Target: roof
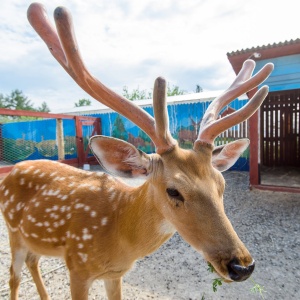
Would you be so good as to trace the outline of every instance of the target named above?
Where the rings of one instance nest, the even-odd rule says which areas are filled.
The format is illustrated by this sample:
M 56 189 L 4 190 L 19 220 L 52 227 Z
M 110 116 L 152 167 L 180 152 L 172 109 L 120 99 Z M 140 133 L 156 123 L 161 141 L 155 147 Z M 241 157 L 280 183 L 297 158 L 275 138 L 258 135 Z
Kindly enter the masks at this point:
M 253 54 L 254 52 L 258 52 L 262 50 L 266 50 L 276 48 L 280 48 L 288 46 L 292 46 L 296 45 L 296 47 L 300 47 L 300 38 L 296 38 L 298 39 L 276 43 L 260 46 L 249 48 L 244 49 L 230 52 L 231 53 L 227 53 L 227 56 L 232 56 L 239 55 L 247 53 L 249 54 Z
M 206 92 L 196 93 L 167 97 L 167 105 L 176 105 L 188 103 L 201 102 L 206 102 L 214 100 L 218 96 L 224 91 L 208 91 Z M 59 110 L 59 113 L 67 114 L 80 115 L 87 115 L 112 112 L 113 110 L 101 103 L 94 101 L 93 100 L 92 105 L 72 108 L 61 110 Z M 144 100 L 138 100 L 132 102 L 141 107 L 152 107 L 153 99 L 146 99 Z M 245 95 L 241 95 L 238 99 L 243 100 L 249 98 Z
M 240 71 L 244 61 L 250 58 L 256 61 L 264 60 L 291 55 L 300 54 L 300 38 L 298 38 L 293 40 L 282 42 L 270 44 L 262 46 L 253 47 L 227 53 L 227 57 L 231 64 L 236 74 Z

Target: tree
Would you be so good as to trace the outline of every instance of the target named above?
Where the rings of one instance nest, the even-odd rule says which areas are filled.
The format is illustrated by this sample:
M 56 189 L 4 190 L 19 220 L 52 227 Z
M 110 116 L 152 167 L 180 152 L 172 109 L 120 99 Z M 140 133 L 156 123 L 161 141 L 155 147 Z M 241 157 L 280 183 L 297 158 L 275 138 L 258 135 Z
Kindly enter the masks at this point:
M 80 99 L 76 104 L 75 102 L 75 107 L 89 106 L 91 105 L 91 101 L 88 99 Z
M 196 88 L 195 92 L 198 93 L 203 92 L 203 90 L 201 86 L 197 84 L 196 87 Z
M 133 89 L 132 93 L 131 91 L 130 93 L 127 86 L 124 86 L 122 95 L 126 98 L 130 100 L 134 100 L 151 99 L 152 97 L 152 93 L 147 91 L 146 89 L 144 90 L 140 90 L 139 87 L 137 89 Z
M 147 91 L 146 89 L 142 90 L 141 91 L 139 87 L 137 88 L 132 90 L 131 92 L 129 91 L 127 86 L 124 86 L 122 95 L 126 98 L 130 100 L 135 100 L 150 99 L 153 97 L 152 92 Z M 184 90 L 182 90 L 178 87 L 180 86 L 173 85 L 172 88 L 168 82 L 167 89 L 167 96 L 169 96 L 182 95 L 188 93 Z
M 30 100 L 25 96 L 21 90 L 17 89 L 12 91 L 10 95 L 5 96 L 4 98 L 2 94 L 1 93 L 0 102 L 0 107 L 3 108 L 21 110 L 29 110 L 36 111 L 36 110 Z
M 169 83 L 168 82 L 167 89 L 167 96 L 170 96 L 183 95 L 188 93 L 184 90 L 182 90 L 178 87 L 180 86 L 173 85 L 171 88 Z
M 40 112 L 50 112 L 50 109 L 45 101 L 43 102 L 42 102 L 41 106 L 37 108 L 37 111 Z

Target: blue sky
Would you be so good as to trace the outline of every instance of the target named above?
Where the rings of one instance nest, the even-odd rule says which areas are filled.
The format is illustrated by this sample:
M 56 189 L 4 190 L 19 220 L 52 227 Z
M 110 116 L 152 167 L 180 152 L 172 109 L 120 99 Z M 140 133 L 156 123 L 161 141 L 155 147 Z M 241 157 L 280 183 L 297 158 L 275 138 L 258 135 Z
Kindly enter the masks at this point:
M 49 17 L 53 22 L 53 10 L 58 6 L 65 6 L 71 11 L 80 50 L 86 65 L 95 76 L 115 91 L 121 93 L 125 84 L 129 89 L 138 88 L 151 90 L 156 77 L 164 76 L 171 85 L 178 85 L 183 89 L 193 93 L 197 83 L 206 91 L 226 89 L 234 78 L 234 73 L 226 55 L 228 52 L 300 38 L 298 0 L 275 1 L 271 0 L 197 0 L 142 0 L 52 0 L 50 1 L 40 1 L 47 9 Z M 80 98 L 88 98 L 95 101 L 78 87 L 52 56 L 45 45 L 27 21 L 27 9 L 32 1 L 22 0 L 1 0 L 0 19 L 0 93 L 5 95 L 17 88 L 23 91 L 37 107 L 45 100 L 52 111 L 60 111 L 71 108 Z

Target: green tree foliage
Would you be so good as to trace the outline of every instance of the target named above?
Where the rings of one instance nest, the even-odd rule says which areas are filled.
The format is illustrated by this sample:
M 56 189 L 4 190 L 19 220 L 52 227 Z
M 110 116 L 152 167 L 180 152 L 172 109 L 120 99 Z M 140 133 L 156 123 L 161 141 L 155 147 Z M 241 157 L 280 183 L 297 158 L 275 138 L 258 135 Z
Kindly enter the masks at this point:
M 40 112 L 50 112 L 50 109 L 45 101 L 43 102 L 42 102 L 41 106 L 37 108 L 37 111 Z
M 127 86 L 124 86 L 122 95 L 126 98 L 130 100 L 134 100 L 151 99 L 152 97 L 152 93 L 147 91 L 146 89 L 144 90 L 140 90 L 139 86 L 137 89 L 133 89 L 131 92 L 129 91 Z
M 77 100 L 79 101 L 75 103 L 75 107 L 89 106 L 91 105 L 91 101 L 88 99 L 79 99 L 81 100 Z
M 183 95 L 188 93 L 184 90 L 182 90 L 178 87 L 180 86 L 173 85 L 172 88 L 168 82 L 167 89 L 167 96 L 170 96 Z
M 0 98 L 0 107 L 3 108 L 19 110 L 29 110 L 36 111 L 31 101 L 25 96 L 21 90 L 16 89 L 12 91 L 10 95 L 3 96 L 1 93 Z
M 124 86 L 122 95 L 126 98 L 130 100 L 137 100 L 150 99 L 153 97 L 153 93 L 146 90 L 147 89 L 141 90 L 139 87 L 130 91 L 129 91 L 127 86 Z M 167 96 L 170 96 L 183 95 L 188 93 L 184 90 L 180 89 L 180 87 L 175 85 L 170 86 L 170 85 L 168 82 L 167 89 Z
M 34 107 L 33 103 L 29 100 L 27 96 L 25 96 L 21 90 L 15 89 L 10 94 L 5 96 L 2 94 L 0 94 L 0 108 L 3 108 L 17 110 L 26 110 L 42 112 L 50 112 L 50 109 L 45 101 L 42 103 L 40 107 L 36 108 Z

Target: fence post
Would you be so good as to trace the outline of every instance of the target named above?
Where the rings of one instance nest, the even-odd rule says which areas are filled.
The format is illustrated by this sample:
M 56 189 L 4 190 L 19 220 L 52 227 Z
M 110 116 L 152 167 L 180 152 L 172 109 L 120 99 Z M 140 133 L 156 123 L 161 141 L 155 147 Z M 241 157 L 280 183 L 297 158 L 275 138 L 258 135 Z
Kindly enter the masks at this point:
M 64 160 L 65 158 L 64 142 L 63 125 L 63 120 L 61 119 L 56 119 L 56 137 L 58 149 L 58 160 Z
M 74 117 L 75 118 L 76 136 L 77 153 L 78 157 L 78 166 L 81 167 L 83 166 L 85 159 L 83 140 L 82 123 L 79 115 Z

